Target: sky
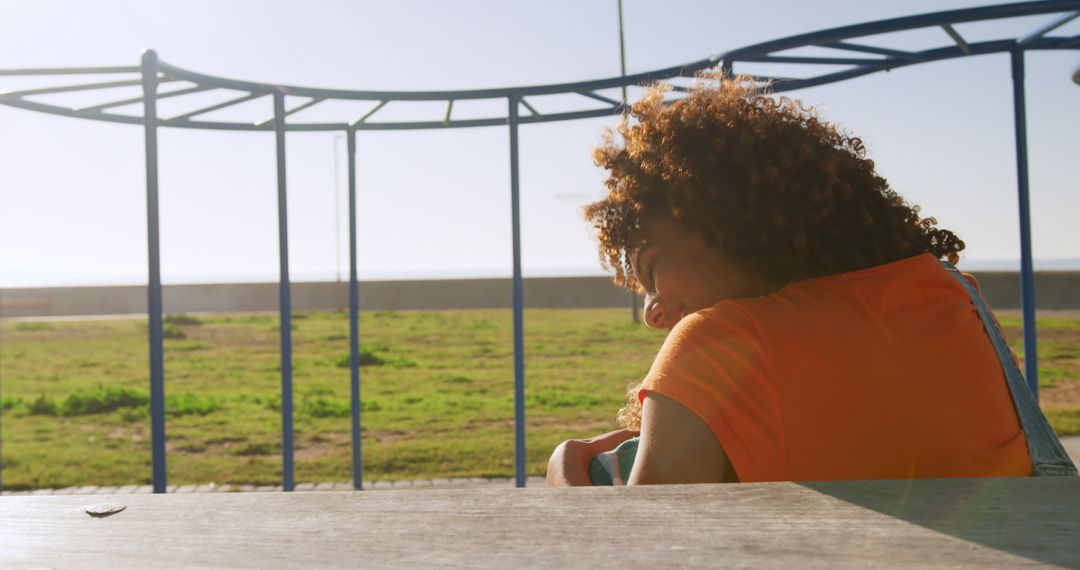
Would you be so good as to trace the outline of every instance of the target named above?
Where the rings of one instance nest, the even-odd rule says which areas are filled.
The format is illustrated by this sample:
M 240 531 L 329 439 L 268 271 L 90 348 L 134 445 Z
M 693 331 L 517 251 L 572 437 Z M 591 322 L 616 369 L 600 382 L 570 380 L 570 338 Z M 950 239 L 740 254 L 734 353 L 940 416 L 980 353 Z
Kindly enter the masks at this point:
M 154 48 L 165 62 L 202 73 L 255 81 L 335 88 L 403 90 L 462 89 L 577 81 L 619 75 L 617 1 L 402 0 L 393 2 L 314 0 L 148 1 L 0 0 L 0 68 L 137 65 L 143 48 Z M 968 246 L 961 268 L 1015 268 L 1019 253 L 1011 79 L 1008 55 L 996 54 L 921 65 L 793 93 L 865 141 L 870 155 L 893 188 L 961 236 Z M 139 127 L 60 117 L 0 106 L 0 287 L 145 283 L 147 259 L 142 131 Z M 358 264 L 361 279 L 509 276 L 512 267 L 507 128 L 358 133 Z M 273 134 L 162 129 L 159 134 L 162 274 L 164 283 L 274 281 L 278 276 L 277 206 Z M 986 4 L 956 0 L 892 2 L 843 0 L 748 2 L 677 0 L 624 0 L 627 69 L 632 74 L 695 60 L 753 43 L 845 24 Z M 603 173 L 591 163 L 591 150 L 613 118 L 523 126 L 520 131 L 523 271 L 526 276 L 601 274 L 595 242 L 581 216 L 582 205 L 603 196 Z M 1080 208 L 1080 88 L 1068 79 L 1080 61 L 1080 51 L 1027 54 L 1027 110 L 1034 251 L 1037 267 L 1080 267 L 1080 234 L 1075 227 Z M 344 143 L 333 133 L 288 134 L 289 266 L 294 280 L 331 280 L 348 275 Z M 1049 17 L 957 26 L 970 41 L 1034 30 Z M 877 45 L 917 49 L 947 45 L 943 31 L 882 35 Z M 51 101 L 82 105 L 139 94 L 122 88 L 96 97 L 57 95 Z M 0 91 L 83 80 L 0 78 Z M 268 98 L 219 116 L 259 118 L 272 115 Z M 418 116 L 421 111 L 387 107 L 382 120 Z M 336 112 L 328 103 L 311 109 L 305 120 Z M 1078 19 L 1053 34 L 1080 34 Z M 184 112 L 174 104 L 162 104 L 162 115 Z

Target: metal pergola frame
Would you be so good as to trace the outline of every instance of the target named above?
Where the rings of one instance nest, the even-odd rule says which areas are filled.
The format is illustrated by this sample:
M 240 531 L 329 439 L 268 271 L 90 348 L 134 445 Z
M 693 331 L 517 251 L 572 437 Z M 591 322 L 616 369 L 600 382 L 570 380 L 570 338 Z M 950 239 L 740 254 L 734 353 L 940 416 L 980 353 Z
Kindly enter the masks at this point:
M 1026 379 L 1033 394 L 1038 395 L 1034 286 L 1028 182 L 1023 53 L 1033 50 L 1080 49 L 1080 36 L 1048 36 L 1051 32 L 1080 16 L 1080 0 L 1044 0 L 924 14 L 829 29 L 752 45 L 689 63 L 648 72 L 596 80 L 535 86 L 453 91 L 377 91 L 325 89 L 234 80 L 197 73 L 161 61 L 152 49 L 143 54 L 140 66 L 0 70 L 0 76 L 119 75 L 131 78 L 0 92 L 0 104 L 57 115 L 144 126 L 145 137 L 148 246 L 148 294 L 153 483 L 154 493 L 166 492 L 162 282 L 160 274 L 157 128 L 161 127 L 274 132 L 276 145 L 280 277 L 279 284 L 283 489 L 294 489 L 291 315 L 286 187 L 286 132 L 332 131 L 346 134 L 348 152 L 350 385 L 351 389 L 353 488 L 362 489 L 360 420 L 359 303 L 356 250 L 356 136 L 358 131 L 432 129 L 509 126 L 513 274 L 512 278 L 515 415 L 515 479 L 517 487 L 525 487 L 524 359 L 518 151 L 519 125 L 619 115 L 627 110 L 627 103 L 599 91 L 662 81 L 672 82 L 672 99 L 686 91 L 685 80 L 714 67 L 731 74 L 736 64 L 802 64 L 816 72 L 799 77 L 752 76 L 773 83 L 774 93 L 823 85 L 921 63 L 992 53 L 1009 53 L 1013 85 L 1021 250 L 1021 288 Z M 1023 34 L 990 41 L 969 42 L 954 28 L 960 24 L 1038 15 L 1054 16 L 1042 26 Z M 940 28 L 945 45 L 916 50 L 902 50 L 851 41 L 890 32 Z M 332 122 L 289 122 L 286 118 L 331 99 L 375 102 L 365 114 Z M 38 96 L 75 92 L 92 93 L 99 90 L 141 85 L 143 95 L 76 108 L 34 100 Z M 372 120 L 387 104 L 412 102 L 444 102 L 446 110 L 442 119 L 379 122 Z M 199 116 L 268 96 L 273 102 L 273 118 L 256 122 L 208 120 Z M 177 98 L 213 90 L 233 92 L 229 99 L 166 118 L 159 117 L 157 102 L 166 98 Z M 453 118 L 454 102 L 470 100 L 506 100 L 506 113 L 478 119 Z M 541 113 L 527 98 L 549 95 L 577 96 L 575 110 Z M 802 48 L 828 48 L 830 55 L 802 55 L 783 53 Z M 110 110 L 141 104 L 141 114 L 124 114 Z M 286 96 L 307 97 L 305 102 L 287 109 Z M 182 88 L 159 92 L 161 84 L 182 82 Z

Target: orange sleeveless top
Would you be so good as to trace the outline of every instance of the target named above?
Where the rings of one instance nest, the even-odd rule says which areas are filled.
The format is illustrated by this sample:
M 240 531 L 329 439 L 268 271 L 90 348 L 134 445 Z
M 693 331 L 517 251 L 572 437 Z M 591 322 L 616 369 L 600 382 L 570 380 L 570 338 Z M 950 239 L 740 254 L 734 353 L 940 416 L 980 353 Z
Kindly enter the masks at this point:
M 771 295 L 725 301 L 685 317 L 670 333 L 644 381 L 641 398 L 650 390 L 671 398 L 689 408 L 712 429 L 742 482 L 1006 476 L 1029 476 L 1031 466 L 1026 445 L 995 351 L 966 292 L 932 255 L 926 254 L 856 272 L 796 282 Z

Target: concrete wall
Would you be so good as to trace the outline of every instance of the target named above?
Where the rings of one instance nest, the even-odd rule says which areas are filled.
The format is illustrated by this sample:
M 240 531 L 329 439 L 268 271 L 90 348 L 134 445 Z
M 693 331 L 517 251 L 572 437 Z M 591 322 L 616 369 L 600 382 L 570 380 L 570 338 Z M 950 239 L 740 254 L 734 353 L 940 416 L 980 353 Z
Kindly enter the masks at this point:
M 1036 306 L 1041 310 L 1080 310 L 1080 271 L 1045 271 L 1035 273 Z M 1020 309 L 1020 283 L 1018 273 L 996 271 L 994 272 L 972 272 L 980 284 L 980 289 L 990 306 L 995 309 Z
M 366 310 L 445 309 L 454 308 L 503 308 L 511 306 L 511 283 L 509 279 L 464 279 L 454 280 L 360 282 L 361 306 Z M 146 286 L 86 287 L 0 289 L 0 317 L 101 315 L 146 313 Z M 245 284 L 166 285 L 163 294 L 165 312 L 275 311 L 278 306 L 278 286 L 273 283 Z M 569 277 L 565 278 L 531 278 L 523 280 L 526 307 L 543 308 L 629 307 L 629 294 L 614 287 L 606 277 Z M 1036 273 L 1037 303 L 1040 309 L 1080 310 L 1080 271 L 1054 271 Z M 346 283 L 321 282 L 317 283 L 293 283 L 292 300 L 294 309 L 302 310 L 346 308 L 348 301 Z M 1016 272 L 980 272 L 975 274 L 989 303 L 996 309 L 1019 309 L 1019 282 Z
M 507 279 L 464 279 L 456 280 L 360 282 L 361 307 L 366 310 L 446 309 L 455 308 L 502 308 L 511 306 L 511 281 Z M 146 286 L 83 287 L 0 289 L 0 317 L 91 315 L 146 313 Z M 170 312 L 274 311 L 278 309 L 278 285 L 274 283 L 166 285 L 163 292 L 164 310 Z M 602 307 L 630 307 L 628 294 L 612 285 L 609 279 L 603 277 L 533 278 L 523 280 L 526 306 L 540 308 Z M 348 308 L 348 283 L 320 282 L 292 283 L 292 307 L 297 310 Z

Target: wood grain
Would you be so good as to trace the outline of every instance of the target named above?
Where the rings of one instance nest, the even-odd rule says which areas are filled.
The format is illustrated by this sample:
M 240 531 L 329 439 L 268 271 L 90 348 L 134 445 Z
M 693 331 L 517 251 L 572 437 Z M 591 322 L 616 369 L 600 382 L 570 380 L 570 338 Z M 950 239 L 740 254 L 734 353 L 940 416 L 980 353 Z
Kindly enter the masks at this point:
M 987 566 L 1062 565 L 1080 568 L 1080 478 L 705 485 L 626 488 L 429 490 L 425 491 L 149 495 L 109 496 L 108 501 L 127 508 L 107 518 L 90 518 L 86 512 L 101 496 L 0 497 L 0 567 L 295 567 L 306 565 L 333 567 L 595 568 L 773 566 L 863 567 L 869 565 Z

